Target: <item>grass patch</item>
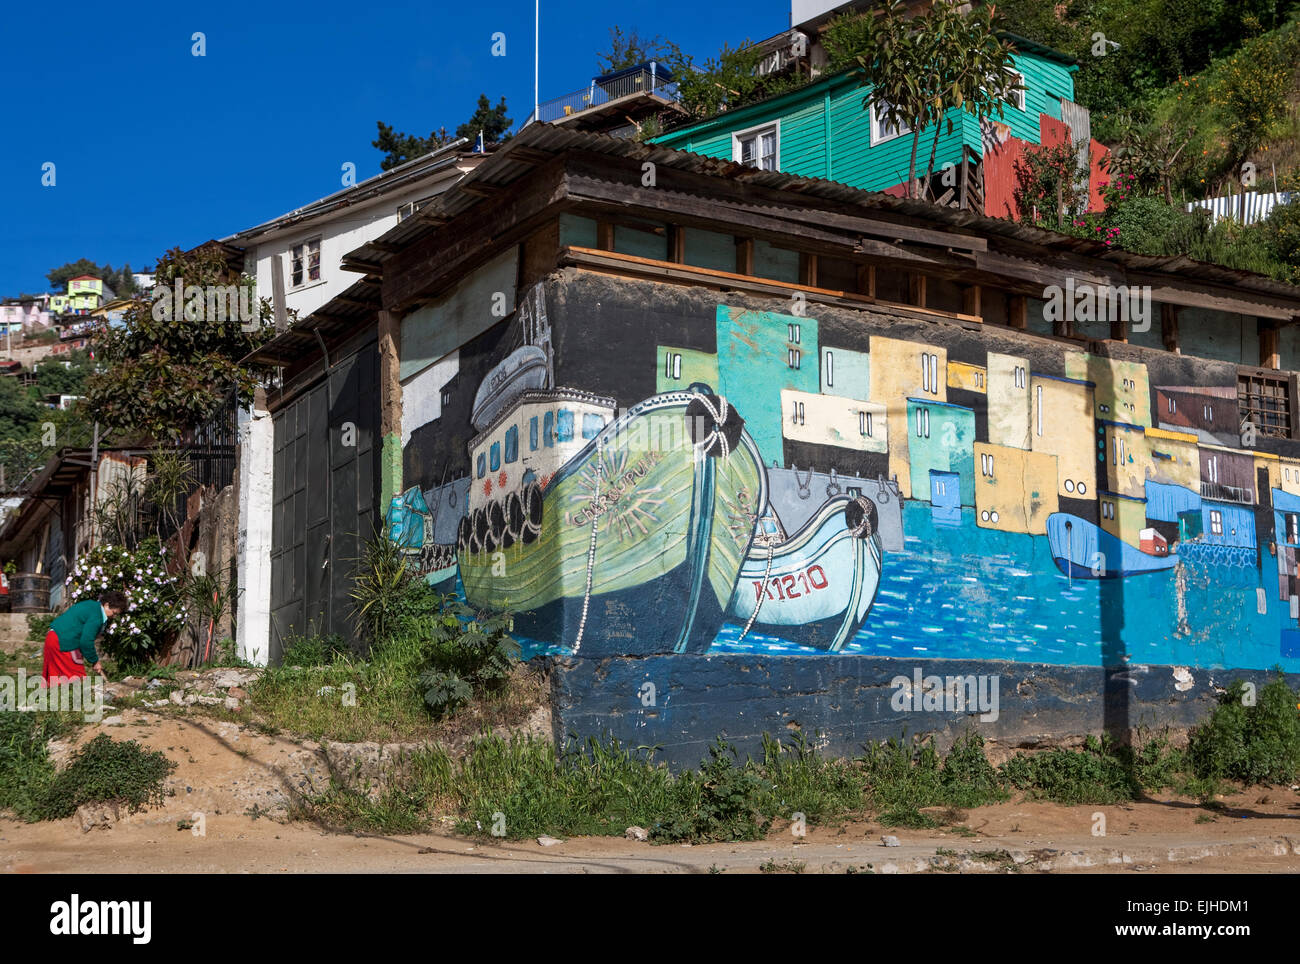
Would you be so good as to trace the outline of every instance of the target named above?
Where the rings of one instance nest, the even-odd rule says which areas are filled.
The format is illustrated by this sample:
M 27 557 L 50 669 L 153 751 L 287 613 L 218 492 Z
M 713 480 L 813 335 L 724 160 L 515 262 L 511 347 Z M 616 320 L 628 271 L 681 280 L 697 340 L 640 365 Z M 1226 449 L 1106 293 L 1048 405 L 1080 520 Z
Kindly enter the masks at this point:
M 48 741 L 69 731 L 73 725 L 68 719 L 53 713 L 0 713 L 0 805 L 28 823 L 72 816 L 82 804 L 106 802 L 122 804 L 133 812 L 163 799 L 163 781 L 175 765 L 159 752 L 146 750 L 134 741 L 116 741 L 102 733 L 81 747 L 63 770 L 56 772 L 46 747 Z

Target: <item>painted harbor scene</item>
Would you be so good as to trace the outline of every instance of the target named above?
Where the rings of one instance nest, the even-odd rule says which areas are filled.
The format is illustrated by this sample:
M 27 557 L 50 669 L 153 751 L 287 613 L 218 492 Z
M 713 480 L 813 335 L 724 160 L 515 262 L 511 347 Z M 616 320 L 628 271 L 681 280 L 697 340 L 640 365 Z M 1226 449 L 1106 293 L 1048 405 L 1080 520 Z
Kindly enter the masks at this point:
M 1148 664 L 1300 666 L 1300 597 L 1294 574 L 1300 543 L 1300 465 L 1244 446 L 1216 408 L 1230 402 L 1219 389 L 1152 384 L 1144 365 L 1080 353 L 1066 356 L 1065 374 L 1035 372 L 1028 359 L 987 351 L 983 366 L 950 359 L 942 347 L 872 334 L 865 352 L 822 341 L 815 318 L 718 306 L 716 354 L 661 344 L 655 360 L 657 393 L 620 412 L 612 398 L 554 384 L 549 339 L 515 349 L 482 380 L 475 398 L 469 477 L 406 490 L 387 510 L 387 532 L 414 556 L 427 581 L 479 608 L 512 612 L 526 654 L 559 653 L 593 657 L 663 653 L 855 654 L 994 659 L 1067 665 Z M 800 466 L 790 444 L 845 457 Z

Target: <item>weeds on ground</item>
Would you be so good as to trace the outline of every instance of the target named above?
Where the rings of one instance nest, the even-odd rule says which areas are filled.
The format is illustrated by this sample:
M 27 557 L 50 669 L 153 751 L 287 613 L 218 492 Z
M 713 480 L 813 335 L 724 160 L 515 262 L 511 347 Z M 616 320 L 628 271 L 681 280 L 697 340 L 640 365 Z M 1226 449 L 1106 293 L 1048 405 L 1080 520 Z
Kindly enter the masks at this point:
M 72 816 L 82 804 L 106 802 L 116 803 L 135 811 L 163 800 L 163 781 L 175 765 L 159 752 L 146 750 L 134 741 L 116 741 L 102 733 L 81 747 L 63 770 L 56 772 L 47 750 L 48 741 L 67 732 L 72 726 L 68 719 L 56 713 L 0 713 L 0 807 L 11 810 L 28 823 Z

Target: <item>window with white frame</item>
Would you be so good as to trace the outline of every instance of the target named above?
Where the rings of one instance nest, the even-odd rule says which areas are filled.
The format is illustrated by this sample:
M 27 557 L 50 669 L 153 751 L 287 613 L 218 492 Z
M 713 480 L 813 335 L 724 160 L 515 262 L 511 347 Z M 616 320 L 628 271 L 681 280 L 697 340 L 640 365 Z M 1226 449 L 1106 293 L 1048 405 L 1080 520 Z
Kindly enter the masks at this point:
M 397 209 L 397 219 L 399 224 L 419 210 L 429 201 L 433 199 L 432 196 L 414 201 L 411 201 L 401 205 Z
M 825 381 L 827 387 L 833 387 L 833 379 L 834 375 L 833 366 L 833 354 L 831 350 L 825 351 Z
M 290 288 L 296 288 L 321 281 L 320 250 L 321 238 L 317 237 L 290 247 Z
M 1211 510 L 1209 514 L 1210 515 L 1211 531 L 1213 535 L 1223 535 L 1223 526 L 1222 513 L 1217 510 Z
M 1022 111 L 1026 110 L 1026 103 L 1025 76 L 1019 71 L 1010 67 L 1006 67 L 1003 72 L 1009 76 L 1014 88 L 1007 91 L 1004 100 L 1007 105 Z
M 871 141 L 873 145 L 912 132 L 909 124 L 900 120 L 896 126 L 888 123 L 883 119 L 889 108 L 888 101 L 880 100 L 873 100 L 871 106 Z
M 779 170 L 779 123 L 740 132 L 733 134 L 733 160 L 743 164 L 764 170 L 775 171 Z

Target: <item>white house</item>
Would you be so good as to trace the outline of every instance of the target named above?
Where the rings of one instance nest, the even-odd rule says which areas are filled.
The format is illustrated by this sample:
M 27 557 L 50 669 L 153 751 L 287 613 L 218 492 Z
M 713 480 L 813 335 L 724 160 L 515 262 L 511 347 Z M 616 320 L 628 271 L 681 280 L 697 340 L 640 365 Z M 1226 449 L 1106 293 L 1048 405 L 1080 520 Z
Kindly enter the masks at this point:
M 258 296 L 273 298 L 275 272 L 282 274 L 285 305 L 302 320 L 356 283 L 359 275 L 341 269 L 343 256 L 386 232 L 475 168 L 487 155 L 470 153 L 468 139 L 460 139 L 438 150 L 256 226 L 222 239 L 222 243 L 245 249 L 244 271 L 255 278 Z M 272 418 L 264 405 L 255 404 L 239 417 L 239 520 L 237 540 L 237 576 L 239 587 L 236 642 L 240 656 L 255 663 L 266 664 L 270 650 L 271 551 L 274 441 Z

